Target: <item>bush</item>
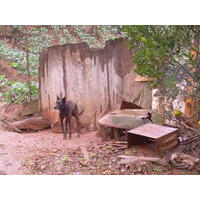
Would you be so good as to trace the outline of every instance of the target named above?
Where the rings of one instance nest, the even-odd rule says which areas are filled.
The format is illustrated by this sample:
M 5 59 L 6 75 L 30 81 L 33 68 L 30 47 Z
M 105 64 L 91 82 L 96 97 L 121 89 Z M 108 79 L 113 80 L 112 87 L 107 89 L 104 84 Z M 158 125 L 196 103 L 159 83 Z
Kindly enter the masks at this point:
M 0 41 L 0 58 L 11 62 L 9 63 L 12 67 L 17 69 L 18 71 L 19 72 L 27 75 L 26 58 L 26 54 L 24 51 L 17 49 L 15 49 L 6 45 L 5 43 Z M 29 56 L 30 67 L 31 71 L 30 70 L 31 75 L 38 75 L 39 57 L 39 53 L 35 55 L 35 54 L 30 53 Z
M 13 82 L 9 81 L 4 77 L 6 76 L 0 76 L 0 98 L 1 100 L 5 100 L 9 103 L 17 103 L 28 102 L 29 100 L 29 87 L 27 83 Z M 38 99 L 39 95 L 38 83 L 32 81 L 30 86 L 31 88 L 31 95 L 32 99 Z

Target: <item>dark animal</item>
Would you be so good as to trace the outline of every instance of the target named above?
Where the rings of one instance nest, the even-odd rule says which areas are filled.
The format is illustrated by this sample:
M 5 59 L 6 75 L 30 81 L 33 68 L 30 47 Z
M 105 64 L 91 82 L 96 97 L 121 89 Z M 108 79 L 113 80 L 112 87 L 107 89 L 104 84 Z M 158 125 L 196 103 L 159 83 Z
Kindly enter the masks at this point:
M 62 98 L 57 97 L 56 103 L 54 109 L 58 109 L 59 111 L 60 123 L 61 121 L 61 126 L 63 133 L 63 139 L 66 139 L 67 134 L 68 130 L 68 124 L 69 126 L 69 138 L 71 138 L 71 119 L 73 115 L 76 119 L 77 123 L 77 127 L 78 137 L 80 137 L 80 123 L 79 116 L 84 112 L 84 108 L 79 114 L 77 105 L 71 101 L 66 101 L 66 97 Z M 66 132 L 65 134 L 64 128 L 63 121 L 65 118 L 66 128 Z
M 144 120 L 146 119 L 152 122 L 153 124 L 152 118 L 152 114 L 148 112 L 146 117 L 141 118 Z

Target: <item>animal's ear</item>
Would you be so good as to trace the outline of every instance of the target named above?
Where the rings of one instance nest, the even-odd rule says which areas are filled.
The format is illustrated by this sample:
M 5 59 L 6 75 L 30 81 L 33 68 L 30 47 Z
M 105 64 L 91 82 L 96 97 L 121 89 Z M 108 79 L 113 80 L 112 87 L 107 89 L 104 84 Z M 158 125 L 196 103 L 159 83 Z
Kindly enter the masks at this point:
M 66 102 L 66 98 L 65 96 L 62 100 L 62 103 L 65 103 Z
M 59 96 L 57 94 L 57 100 L 59 100 Z

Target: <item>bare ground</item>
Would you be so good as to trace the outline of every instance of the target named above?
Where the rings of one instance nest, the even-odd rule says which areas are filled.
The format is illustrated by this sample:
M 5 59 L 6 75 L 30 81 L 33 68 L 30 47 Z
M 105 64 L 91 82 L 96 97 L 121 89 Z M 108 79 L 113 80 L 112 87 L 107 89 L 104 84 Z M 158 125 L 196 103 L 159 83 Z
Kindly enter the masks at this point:
M 91 132 L 83 134 L 78 139 L 77 134 L 73 134 L 72 139 L 62 140 L 62 134 L 51 133 L 51 129 L 39 132 L 33 133 L 20 134 L 13 132 L 0 131 L 0 174 L 13 175 L 18 175 L 29 174 L 38 175 L 42 174 L 47 175 L 64 175 L 71 174 L 75 175 L 90 174 L 100 174 L 105 175 L 110 174 L 114 175 L 115 174 L 119 175 L 130 174 L 199 174 L 199 171 L 193 170 L 188 171 L 173 169 L 169 163 L 162 165 L 158 165 L 154 163 L 141 163 L 122 165 L 118 163 L 119 160 L 118 155 L 132 155 L 155 156 L 155 152 L 147 150 L 145 147 L 137 147 L 126 149 L 121 149 L 112 145 L 112 142 L 101 142 L 100 138 L 96 136 L 96 132 Z
M 0 134 L 0 174 L 25 174 L 30 173 L 27 168 L 23 166 L 23 161 L 27 158 L 32 156 L 36 154 L 42 150 L 46 150 L 51 149 L 53 152 L 55 149 L 64 150 L 68 148 L 75 148 L 81 146 L 86 146 L 90 144 L 96 144 L 100 142 L 100 138 L 96 137 L 95 133 L 93 132 L 86 134 L 82 135 L 81 138 L 77 138 L 77 135 L 73 135 L 73 139 L 62 141 L 62 134 L 57 134 L 53 133 L 49 130 L 39 132 L 35 133 L 20 134 L 13 132 L 9 132 L 1 131 Z

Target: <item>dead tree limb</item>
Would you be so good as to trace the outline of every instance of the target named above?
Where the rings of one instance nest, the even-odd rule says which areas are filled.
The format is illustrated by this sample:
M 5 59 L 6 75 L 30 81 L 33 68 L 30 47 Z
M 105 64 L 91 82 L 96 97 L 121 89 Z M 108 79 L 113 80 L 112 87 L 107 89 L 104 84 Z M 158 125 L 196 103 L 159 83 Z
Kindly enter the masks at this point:
M 22 133 L 22 131 L 8 121 L 4 119 L 0 121 L 2 121 L 2 122 L 6 123 L 6 124 L 17 132 L 20 133 Z

